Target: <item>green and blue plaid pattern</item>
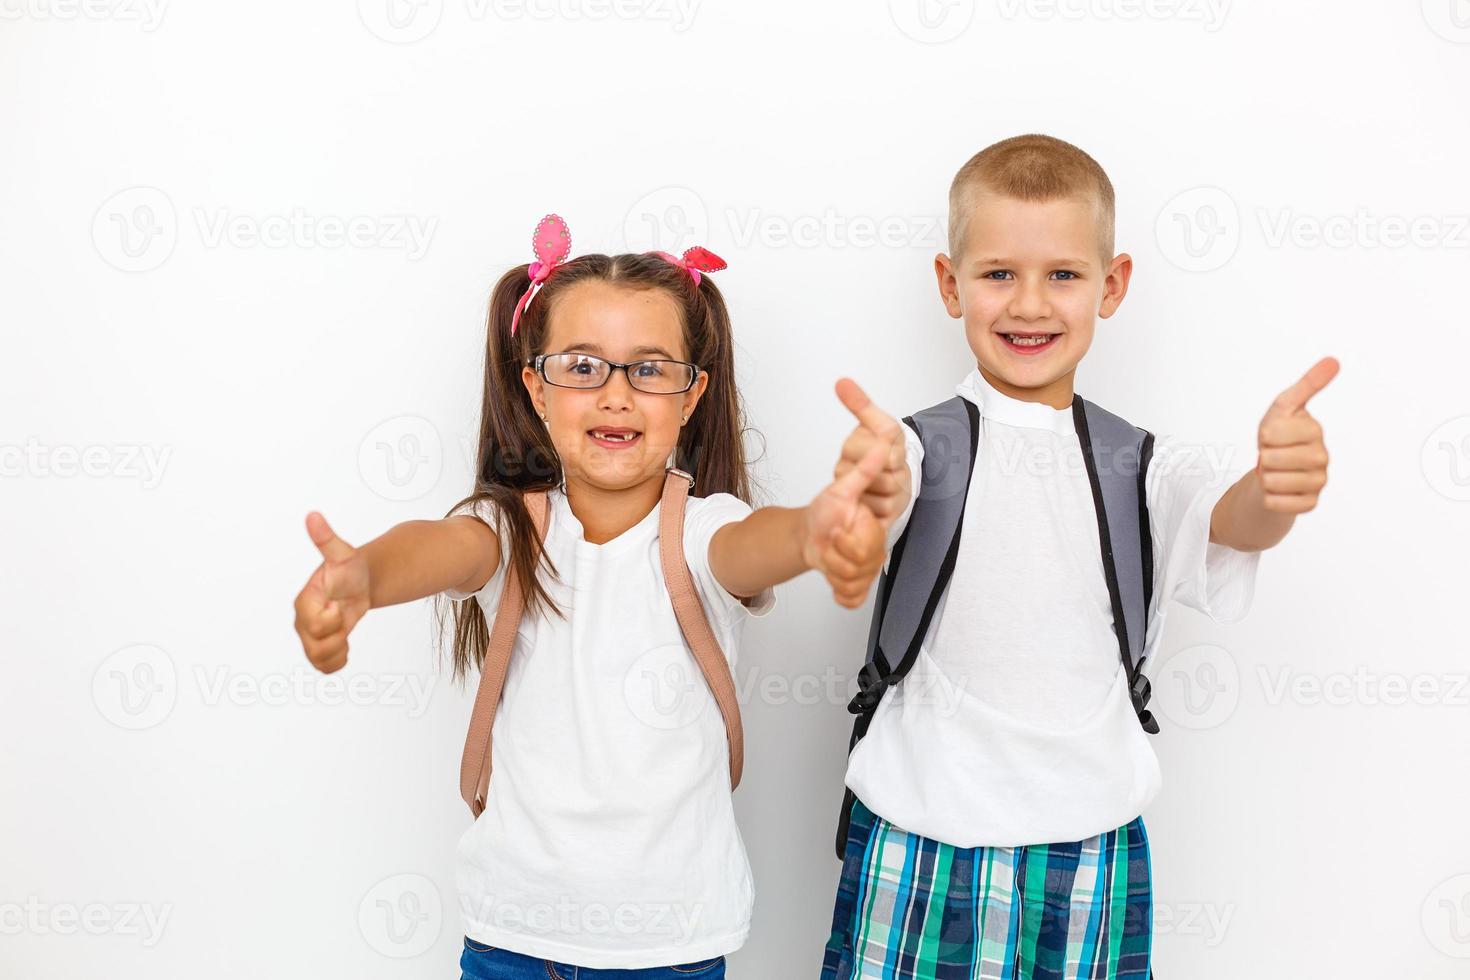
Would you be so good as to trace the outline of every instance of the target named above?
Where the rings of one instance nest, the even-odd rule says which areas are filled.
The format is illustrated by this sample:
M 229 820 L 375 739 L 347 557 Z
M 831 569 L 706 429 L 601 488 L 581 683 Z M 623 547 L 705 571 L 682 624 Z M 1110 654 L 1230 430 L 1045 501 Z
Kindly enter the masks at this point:
M 1118 829 L 1082 841 L 1012 847 L 959 848 L 905 832 L 872 813 L 860 800 L 855 803 L 821 980 L 1149 980 L 1152 904 L 1148 843 L 1141 817 Z

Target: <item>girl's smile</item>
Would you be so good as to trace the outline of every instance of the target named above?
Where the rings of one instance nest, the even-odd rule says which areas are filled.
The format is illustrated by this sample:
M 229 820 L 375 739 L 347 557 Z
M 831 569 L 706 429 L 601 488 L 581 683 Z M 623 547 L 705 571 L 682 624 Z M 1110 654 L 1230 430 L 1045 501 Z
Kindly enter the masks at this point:
M 588 430 L 588 435 L 597 446 L 612 451 L 621 451 L 631 448 L 642 438 L 642 432 L 624 427 L 603 426 L 592 430 Z

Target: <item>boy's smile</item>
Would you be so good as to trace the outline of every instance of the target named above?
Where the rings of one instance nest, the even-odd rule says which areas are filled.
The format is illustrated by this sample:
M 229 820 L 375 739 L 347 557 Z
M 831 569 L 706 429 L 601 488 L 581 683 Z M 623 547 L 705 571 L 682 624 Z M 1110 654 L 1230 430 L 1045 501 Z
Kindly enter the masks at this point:
M 1050 332 L 1033 333 L 1017 332 L 1003 332 L 998 334 L 1005 340 L 1007 347 L 1017 354 L 1025 356 L 1036 355 L 1051 347 L 1052 343 L 1061 334 Z
M 983 376 L 1001 392 L 1021 400 L 1045 402 L 1059 409 L 1071 405 L 1074 370 L 1090 346 L 1096 317 L 1110 317 L 1125 295 L 1132 262 L 1127 255 L 1104 259 L 1097 206 L 1090 199 L 1070 197 L 1044 201 L 1025 201 L 984 190 L 974 193 L 962 223 L 963 241 L 954 258 L 941 254 L 935 261 L 941 295 L 951 316 L 963 319 L 968 341 Z

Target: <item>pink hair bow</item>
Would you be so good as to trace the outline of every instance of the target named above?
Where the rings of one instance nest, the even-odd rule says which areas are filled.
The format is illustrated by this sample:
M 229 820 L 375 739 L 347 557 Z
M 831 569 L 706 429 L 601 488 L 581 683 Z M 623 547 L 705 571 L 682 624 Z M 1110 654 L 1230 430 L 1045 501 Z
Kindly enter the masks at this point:
M 553 270 L 567 259 L 571 248 L 571 239 L 569 229 L 562 218 L 554 214 L 548 214 L 538 223 L 532 237 L 532 244 L 537 260 L 531 263 L 528 270 L 530 284 L 516 306 L 510 326 L 511 337 L 515 335 L 519 319 L 533 297 L 549 277 Z
M 652 253 L 671 263 L 679 266 L 689 272 L 695 285 L 698 286 L 701 280 L 701 272 L 712 272 L 727 268 L 727 263 L 717 255 L 703 247 L 695 246 L 685 250 L 681 258 L 664 251 L 656 251 Z

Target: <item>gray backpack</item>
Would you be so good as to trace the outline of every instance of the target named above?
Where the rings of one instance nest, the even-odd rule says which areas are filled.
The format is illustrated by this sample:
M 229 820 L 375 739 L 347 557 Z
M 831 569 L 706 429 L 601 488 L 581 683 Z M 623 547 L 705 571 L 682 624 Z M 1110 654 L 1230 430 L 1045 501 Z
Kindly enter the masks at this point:
M 865 735 L 883 694 L 909 674 L 956 562 L 967 495 L 978 447 L 979 415 L 974 403 L 957 396 L 902 420 L 917 432 L 924 446 L 923 473 L 909 521 L 891 553 L 887 571 L 880 577 L 864 666 L 858 676 L 858 692 L 847 707 L 856 717 L 848 751 Z M 1133 704 L 1144 730 L 1156 734 L 1159 726 L 1146 706 L 1152 691 L 1141 671 L 1153 581 L 1153 556 L 1144 482 L 1153 447 L 1153 435 L 1077 396 L 1072 405 L 1074 421 L 1092 491 L 1115 633 Z M 843 859 L 854 794 L 846 790 L 836 841 L 837 858 Z

